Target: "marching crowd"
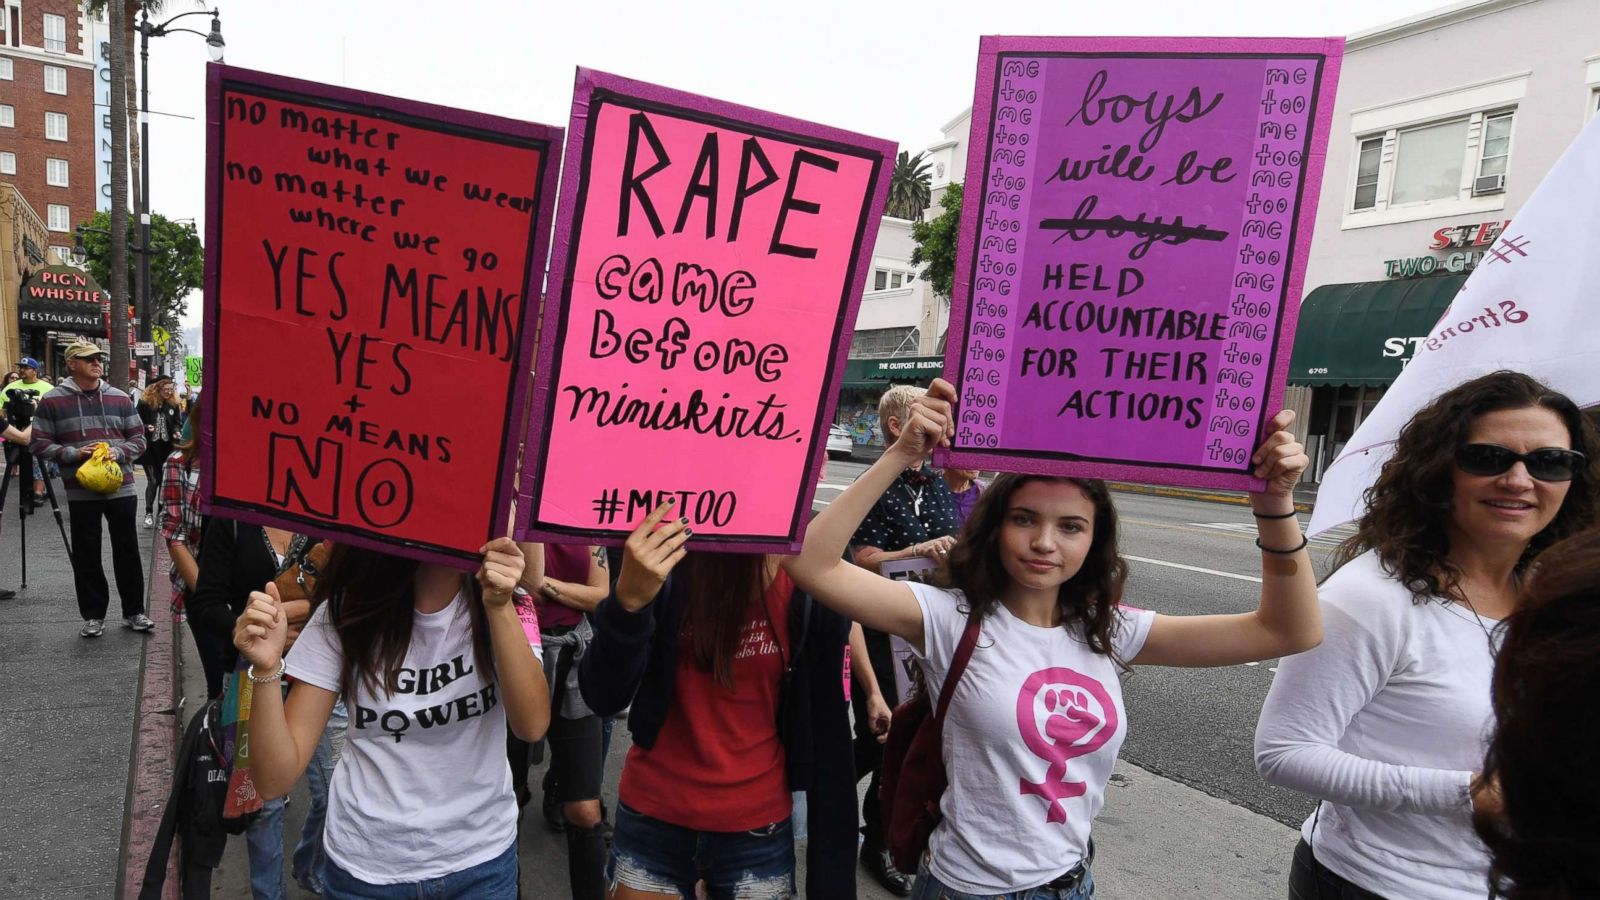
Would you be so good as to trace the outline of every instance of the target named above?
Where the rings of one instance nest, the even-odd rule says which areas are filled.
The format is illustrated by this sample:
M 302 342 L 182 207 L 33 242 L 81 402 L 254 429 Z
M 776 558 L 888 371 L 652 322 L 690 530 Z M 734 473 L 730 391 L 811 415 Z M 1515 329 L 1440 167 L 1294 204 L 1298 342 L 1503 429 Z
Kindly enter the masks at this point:
M 305 777 L 313 805 L 291 860 L 300 885 L 330 898 L 518 897 L 518 828 L 530 799 L 529 761 L 549 753 L 545 816 L 564 831 L 573 898 L 793 897 L 797 810 L 806 808 L 807 897 L 854 897 L 857 860 L 894 893 L 926 899 L 1081 900 L 1095 895 L 1093 824 L 1130 721 L 1120 681 L 1138 666 L 1214 667 L 1282 657 L 1255 736 L 1260 776 L 1320 800 L 1291 854 L 1291 900 L 1546 900 L 1600 896 L 1589 852 L 1600 846 L 1599 726 L 1581 710 L 1600 684 L 1600 437 L 1573 402 L 1524 375 L 1499 371 L 1437 396 L 1404 429 L 1330 575 L 1319 586 L 1291 496 L 1309 460 L 1280 412 L 1250 461 L 1267 488 L 1250 496 L 1261 556 L 1259 606 L 1238 615 L 1173 616 L 1137 607 L 1111 493 L 1100 480 L 933 470 L 927 457 L 952 432 L 952 387 L 890 388 L 879 405 L 889 450 L 811 521 L 796 557 L 697 551 L 688 519 L 663 502 L 628 537 L 618 560 L 601 548 L 490 541 L 476 574 L 198 513 L 199 430 L 160 382 L 139 403 L 101 381 L 104 354 L 87 343 L 67 350 L 72 380 L 43 395 L 27 428 L 5 436 L 61 470 L 72 519 L 74 573 L 86 638 L 99 634 L 110 594 L 99 560 L 100 518 L 107 519 L 125 625 L 147 630 L 131 463 L 147 470 L 145 513 L 171 548 L 174 609 L 185 617 L 229 735 L 231 815 L 247 836 L 255 897 L 284 896 L 282 799 Z M 612 719 L 625 710 L 632 737 L 613 810 L 599 800 Z M 111 496 L 80 487 L 78 470 L 102 441 L 126 476 Z M 206 853 L 183 847 L 185 876 L 203 885 Z M 857 781 L 871 779 L 858 816 Z

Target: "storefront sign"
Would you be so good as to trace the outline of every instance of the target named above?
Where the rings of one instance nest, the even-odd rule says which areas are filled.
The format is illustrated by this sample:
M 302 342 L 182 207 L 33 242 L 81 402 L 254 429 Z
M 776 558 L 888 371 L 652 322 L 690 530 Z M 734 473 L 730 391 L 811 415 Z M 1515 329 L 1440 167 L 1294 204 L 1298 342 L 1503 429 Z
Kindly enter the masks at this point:
M 661 501 L 673 499 L 701 547 L 756 552 L 797 550 L 825 453 L 825 444 L 892 165 L 893 143 L 581 68 L 574 96 L 558 224 L 521 485 L 519 537 L 573 541 L 621 540 Z
M 980 52 L 947 363 L 960 396 L 953 449 L 939 460 L 953 466 L 1258 490 L 1249 459 L 1282 399 L 1342 53 L 1342 39 L 1068 38 L 984 37 Z
M 1490 246 L 1511 222 L 1507 220 L 1447 226 L 1436 230 L 1428 247 L 1431 251 L 1450 250 L 1456 251 L 1443 256 L 1421 256 L 1396 258 L 1384 260 L 1385 276 L 1391 278 L 1423 277 L 1438 274 L 1458 274 L 1471 273 L 1482 260 L 1483 248 Z
M 428 561 L 475 568 L 482 545 L 507 531 L 536 311 L 552 214 L 561 129 L 222 66 L 209 67 L 207 201 L 203 509 L 247 521 L 286 528 Z

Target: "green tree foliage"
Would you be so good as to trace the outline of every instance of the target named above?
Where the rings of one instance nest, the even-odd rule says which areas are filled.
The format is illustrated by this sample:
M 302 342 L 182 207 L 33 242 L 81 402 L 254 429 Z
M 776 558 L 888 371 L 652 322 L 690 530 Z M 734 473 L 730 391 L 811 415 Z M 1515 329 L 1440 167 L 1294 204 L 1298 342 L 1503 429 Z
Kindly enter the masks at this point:
M 931 196 L 931 176 L 929 172 L 930 164 L 924 160 L 922 152 L 913 157 L 907 151 L 901 150 L 892 173 L 890 187 L 885 210 L 887 215 L 915 221 L 929 205 Z
M 961 184 L 953 183 L 947 187 L 940 201 L 941 213 L 930 220 L 913 222 L 911 234 L 917 245 L 911 256 L 913 266 L 927 266 L 922 273 L 923 279 L 930 283 L 936 294 L 947 299 L 951 296 L 957 251 L 963 194 Z
M 152 257 L 151 264 L 153 323 L 176 333 L 187 307 L 187 295 L 201 287 L 203 280 L 203 247 L 193 224 L 175 222 L 153 212 L 151 228 Z M 110 214 L 100 210 L 93 216 L 83 234 L 87 269 L 102 286 L 110 284 Z M 130 251 L 137 247 L 137 226 L 130 221 L 127 235 Z M 136 252 L 130 252 L 130 262 L 138 260 Z

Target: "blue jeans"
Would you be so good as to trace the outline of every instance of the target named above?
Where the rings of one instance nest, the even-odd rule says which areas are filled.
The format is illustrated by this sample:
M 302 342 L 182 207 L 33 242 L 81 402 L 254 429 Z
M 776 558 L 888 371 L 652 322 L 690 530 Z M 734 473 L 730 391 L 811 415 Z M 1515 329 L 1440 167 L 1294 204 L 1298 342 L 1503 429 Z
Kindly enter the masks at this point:
M 1041 887 L 998 894 L 974 894 L 958 891 L 945 885 L 929 872 L 925 860 L 919 869 L 910 900 L 1092 900 L 1094 893 L 1094 882 L 1091 869 L 1086 871 L 1081 882 L 1077 887 L 1068 889 L 1049 889 Z
M 726 900 L 746 896 L 793 898 L 795 889 L 793 837 L 789 818 L 752 831 L 728 832 L 706 832 L 680 827 L 639 813 L 619 801 L 616 813 L 612 850 L 606 871 L 608 886 L 622 885 L 640 891 L 694 898 L 696 881 L 704 880 L 710 900 Z
M 518 896 L 518 868 L 517 845 L 514 841 L 507 850 L 494 859 L 438 878 L 412 883 L 373 885 L 360 881 L 330 860 L 326 862 L 324 900 L 458 900 L 515 900 Z
M 325 858 L 322 841 L 331 778 L 342 752 L 348 725 L 347 707 L 342 699 L 334 706 L 327 725 L 315 749 L 306 773 L 310 803 L 299 842 L 292 855 L 292 870 L 295 881 L 304 889 L 313 893 L 323 893 Z
M 246 833 L 251 889 L 254 900 L 284 900 L 286 892 L 283 876 L 283 832 L 284 800 L 279 798 L 265 802 L 258 816 L 247 828 Z

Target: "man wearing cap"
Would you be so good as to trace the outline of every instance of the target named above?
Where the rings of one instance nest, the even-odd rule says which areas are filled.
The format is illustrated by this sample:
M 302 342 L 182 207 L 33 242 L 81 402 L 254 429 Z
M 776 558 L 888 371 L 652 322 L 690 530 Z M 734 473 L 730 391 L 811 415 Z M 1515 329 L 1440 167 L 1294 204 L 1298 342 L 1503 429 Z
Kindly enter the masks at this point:
M 106 354 L 95 344 L 79 340 L 65 350 L 70 378 L 41 399 L 34 418 L 31 448 L 36 458 L 60 463 L 71 519 L 72 560 L 78 604 L 84 623 L 79 635 L 88 638 L 101 636 L 110 598 L 102 561 L 100 518 L 105 517 L 111 537 L 113 564 L 125 627 L 148 633 L 155 625 L 145 612 L 144 579 L 136 521 L 138 503 L 132 465 L 146 450 L 145 430 L 130 396 L 102 380 Z M 80 485 L 75 477 L 79 466 L 90 458 L 95 444 L 107 443 L 113 458 L 123 469 L 123 484 L 114 494 L 98 494 Z
M 34 401 L 41 399 L 52 390 L 53 386 L 48 381 L 39 378 L 40 363 L 35 358 L 23 357 L 17 364 L 21 378 L 0 391 L 0 408 L 8 407 L 14 393 L 20 391 L 35 391 Z M 33 479 L 32 501 L 35 506 L 44 504 L 45 494 L 44 475 L 43 468 L 35 464 Z M 26 502 L 27 498 L 23 497 L 21 502 Z M 23 477 L 27 478 L 27 473 L 23 473 Z

